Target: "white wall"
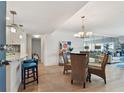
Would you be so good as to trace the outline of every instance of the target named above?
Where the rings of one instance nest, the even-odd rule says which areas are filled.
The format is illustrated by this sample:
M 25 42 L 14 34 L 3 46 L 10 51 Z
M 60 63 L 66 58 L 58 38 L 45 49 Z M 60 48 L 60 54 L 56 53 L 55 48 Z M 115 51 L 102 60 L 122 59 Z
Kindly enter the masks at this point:
M 27 56 L 27 34 L 24 32 L 19 33 L 21 34 L 23 38 L 21 39 L 20 40 L 21 50 L 20 54 L 21 52 L 20 57 L 24 57 Z
M 46 35 L 41 35 L 41 63 L 44 63 L 45 61 L 45 45 Z
M 27 34 L 27 54 L 30 59 L 32 56 L 32 36 L 29 34 Z
M 77 38 L 73 37 L 74 32 L 64 31 L 56 31 L 51 34 L 47 35 L 46 36 L 44 40 L 45 44 L 44 45 L 44 56 L 45 54 L 44 59 L 44 63 L 46 66 L 53 65 L 58 65 L 58 61 L 59 55 L 58 56 L 59 50 L 59 41 L 72 41 L 72 47 L 75 49 L 72 51 L 79 51 L 83 49 L 83 44 L 82 39 Z

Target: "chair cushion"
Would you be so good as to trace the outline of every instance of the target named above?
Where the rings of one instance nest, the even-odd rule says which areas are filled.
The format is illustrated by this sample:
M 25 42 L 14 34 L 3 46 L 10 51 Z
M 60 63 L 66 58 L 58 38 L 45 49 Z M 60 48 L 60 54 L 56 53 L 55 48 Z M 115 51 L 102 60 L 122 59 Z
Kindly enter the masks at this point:
M 37 60 L 33 59 L 28 59 L 23 61 L 25 62 L 23 63 L 33 63 L 31 62 L 37 63 Z
M 34 62 L 34 59 L 28 59 L 23 61 L 25 62 L 23 63 L 27 63 Z
M 95 63 L 97 62 L 92 63 L 94 62 L 90 63 L 90 61 L 88 65 L 91 66 L 96 66 L 101 67 L 101 63 Z
M 102 70 L 100 66 L 98 66 L 88 65 L 88 69 L 91 69 Z
M 23 63 L 22 66 L 24 68 L 28 68 L 36 66 L 36 63 Z

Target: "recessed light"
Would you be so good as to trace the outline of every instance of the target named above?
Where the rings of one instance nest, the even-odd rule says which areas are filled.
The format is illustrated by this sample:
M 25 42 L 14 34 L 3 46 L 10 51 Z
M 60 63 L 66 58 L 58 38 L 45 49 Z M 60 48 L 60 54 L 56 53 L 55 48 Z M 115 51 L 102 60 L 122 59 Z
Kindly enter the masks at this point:
M 8 17 L 6 17 L 6 20 L 10 20 L 10 18 Z
M 21 39 L 24 37 L 21 35 L 18 37 Z
M 40 35 L 33 35 L 34 38 L 40 38 Z

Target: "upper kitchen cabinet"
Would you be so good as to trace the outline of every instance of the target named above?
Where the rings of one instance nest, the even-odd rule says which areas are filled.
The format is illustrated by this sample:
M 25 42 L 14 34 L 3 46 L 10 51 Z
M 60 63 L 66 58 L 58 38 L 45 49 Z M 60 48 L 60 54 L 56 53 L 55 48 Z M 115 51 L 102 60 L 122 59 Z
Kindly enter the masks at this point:
M 6 28 L 6 44 L 21 44 L 22 34 L 22 33 L 18 31 L 19 32 L 10 32 L 12 31 L 8 28 Z

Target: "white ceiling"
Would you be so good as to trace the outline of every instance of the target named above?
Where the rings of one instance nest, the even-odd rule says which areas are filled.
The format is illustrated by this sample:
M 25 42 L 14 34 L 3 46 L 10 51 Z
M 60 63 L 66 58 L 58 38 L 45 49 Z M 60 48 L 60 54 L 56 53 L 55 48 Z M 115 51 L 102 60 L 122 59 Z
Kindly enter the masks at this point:
M 11 16 L 9 12 L 11 10 L 15 10 L 17 12 L 17 16 L 15 18 L 15 22 L 19 24 L 23 24 L 26 32 L 32 34 L 39 34 L 50 33 L 54 31 L 58 28 L 61 27 L 62 24 L 73 15 L 82 7 L 88 2 L 84 1 L 54 1 L 50 2 L 50 1 L 45 2 L 41 1 L 37 2 L 39 1 L 28 2 L 24 1 L 19 2 L 15 1 L 8 1 L 7 4 L 7 16 L 11 17 Z
M 81 27 L 82 23 L 81 25 L 82 20 L 81 22 L 81 16 L 85 16 L 86 17 L 85 20 L 85 31 L 91 31 L 95 33 L 95 34 L 109 36 L 117 36 L 124 35 L 124 2 L 120 1 L 109 1 L 105 2 L 105 1 L 100 2 L 96 1 L 92 1 L 94 2 L 89 2 L 83 7 L 73 16 L 67 21 L 65 23 L 60 29 L 59 27 L 59 30 L 64 31 L 74 31 L 76 33 L 82 30 Z

